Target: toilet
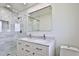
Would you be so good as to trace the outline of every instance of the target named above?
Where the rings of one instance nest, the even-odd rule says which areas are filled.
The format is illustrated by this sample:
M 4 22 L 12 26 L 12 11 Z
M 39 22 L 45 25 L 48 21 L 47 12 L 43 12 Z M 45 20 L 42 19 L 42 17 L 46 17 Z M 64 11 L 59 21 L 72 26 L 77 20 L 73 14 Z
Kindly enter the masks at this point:
M 62 45 L 61 47 L 60 45 L 60 56 L 79 56 L 79 49 L 74 47 L 66 46 Z

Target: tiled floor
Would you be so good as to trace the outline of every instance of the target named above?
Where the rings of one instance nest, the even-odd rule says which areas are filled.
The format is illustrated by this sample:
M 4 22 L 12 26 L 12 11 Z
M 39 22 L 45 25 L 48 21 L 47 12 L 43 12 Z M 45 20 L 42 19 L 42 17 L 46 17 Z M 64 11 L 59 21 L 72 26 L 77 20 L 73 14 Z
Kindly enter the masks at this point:
M 1 42 L 0 45 L 0 56 L 9 56 L 7 55 L 15 56 L 16 54 L 16 40 L 11 38 L 0 38 L 1 39 L 0 42 Z

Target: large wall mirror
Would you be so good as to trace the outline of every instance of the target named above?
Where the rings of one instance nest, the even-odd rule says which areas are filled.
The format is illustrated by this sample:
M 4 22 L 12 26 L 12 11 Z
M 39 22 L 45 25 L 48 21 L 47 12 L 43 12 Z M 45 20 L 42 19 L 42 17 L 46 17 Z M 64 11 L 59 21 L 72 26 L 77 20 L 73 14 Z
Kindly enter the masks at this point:
M 29 31 L 51 31 L 52 29 L 52 7 L 50 6 L 45 7 L 43 8 L 30 13 L 29 12 L 28 21 L 28 26 L 29 24 L 28 28 L 29 26 Z

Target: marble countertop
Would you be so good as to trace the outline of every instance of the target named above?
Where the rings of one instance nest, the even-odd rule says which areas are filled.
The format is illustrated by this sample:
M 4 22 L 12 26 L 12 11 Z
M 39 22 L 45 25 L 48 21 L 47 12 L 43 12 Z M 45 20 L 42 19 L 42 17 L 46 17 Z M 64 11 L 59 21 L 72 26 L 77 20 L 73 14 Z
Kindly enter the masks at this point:
M 47 40 L 36 38 L 22 38 L 19 40 L 24 40 L 24 41 L 36 43 L 49 46 L 49 45 L 53 45 L 55 42 L 55 40 L 51 39 L 45 39 Z

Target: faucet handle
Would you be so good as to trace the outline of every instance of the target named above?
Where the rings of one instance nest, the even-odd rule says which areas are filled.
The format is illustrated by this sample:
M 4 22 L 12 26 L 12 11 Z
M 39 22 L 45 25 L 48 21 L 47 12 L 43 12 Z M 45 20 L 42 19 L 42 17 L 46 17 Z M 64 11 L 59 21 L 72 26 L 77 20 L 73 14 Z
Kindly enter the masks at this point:
M 46 35 L 44 34 L 43 33 L 43 38 L 46 39 Z
M 32 36 L 30 33 L 29 35 L 30 39 Z

